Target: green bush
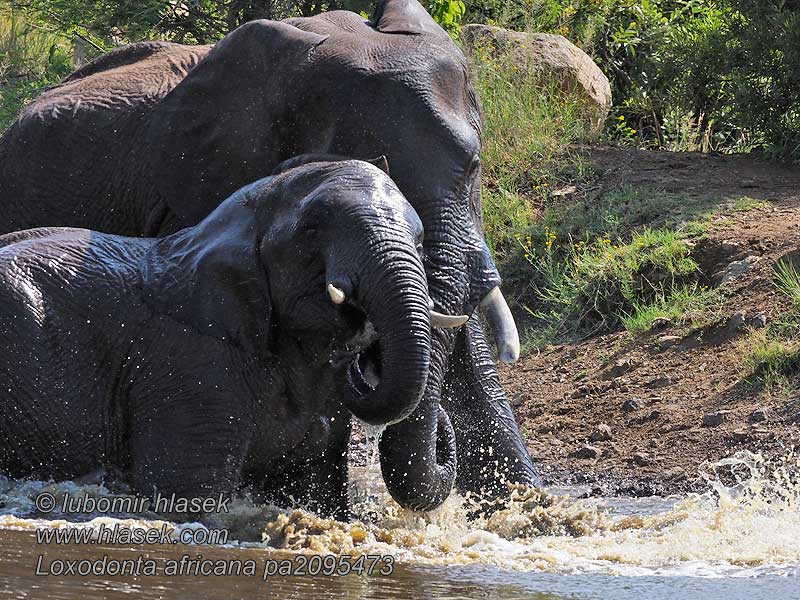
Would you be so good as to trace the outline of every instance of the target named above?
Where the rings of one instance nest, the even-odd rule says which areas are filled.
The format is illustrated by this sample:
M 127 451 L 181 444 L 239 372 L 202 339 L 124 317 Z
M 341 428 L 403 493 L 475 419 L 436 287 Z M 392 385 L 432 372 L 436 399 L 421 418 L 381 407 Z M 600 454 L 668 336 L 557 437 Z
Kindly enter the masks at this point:
M 526 245 L 526 258 L 541 276 L 542 284 L 537 291 L 543 307 L 534 315 L 544 320 L 557 323 L 559 332 L 586 335 L 613 330 L 622 325 L 634 315 L 642 313 L 660 305 L 673 304 L 679 295 L 687 296 L 687 287 L 698 274 L 699 267 L 691 257 L 691 245 L 677 231 L 644 229 L 626 243 L 614 243 L 607 237 L 588 244 L 584 242 L 570 243 L 568 257 L 560 261 L 551 247 L 557 236 L 548 230 L 544 253 L 537 252 L 532 244 Z
M 622 142 L 639 146 L 683 150 L 712 150 L 744 152 L 761 147 L 772 155 L 800 156 L 800 100 L 797 93 L 800 82 L 800 4 L 795 0 L 487 0 L 468 2 L 465 20 L 489 22 L 513 29 L 557 33 L 566 36 L 593 57 L 612 82 L 616 117 L 625 116 L 625 127 L 610 119 L 606 135 Z
M 16 118 L 20 109 L 46 87 L 57 83 L 72 70 L 71 58 L 68 51 L 69 46 L 63 37 L 35 27 L 18 13 L 7 8 L 0 8 L 0 133 Z

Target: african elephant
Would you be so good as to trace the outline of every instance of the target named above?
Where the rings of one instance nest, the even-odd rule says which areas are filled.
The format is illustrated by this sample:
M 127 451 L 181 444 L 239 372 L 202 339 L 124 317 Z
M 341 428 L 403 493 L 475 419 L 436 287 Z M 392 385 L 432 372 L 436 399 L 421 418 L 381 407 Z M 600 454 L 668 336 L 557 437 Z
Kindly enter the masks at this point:
M 0 140 L 0 231 L 45 226 L 84 227 L 122 235 L 159 236 L 196 224 L 236 189 L 267 174 L 279 163 L 298 154 L 331 153 L 363 159 L 385 154 L 394 181 L 422 219 L 425 230 L 423 260 L 431 297 L 441 313 L 472 315 L 477 304 L 484 305 L 502 360 L 515 361 L 519 351 L 518 333 L 499 288 L 500 278 L 483 238 L 480 191 L 482 130 L 481 117 L 463 53 L 415 0 L 381 0 L 371 21 L 351 12 L 338 11 L 280 22 L 253 21 L 235 30 L 211 48 L 150 41 L 122 48 L 89 63 L 32 103 Z M 459 432 L 460 487 L 474 491 L 497 487 L 497 480 L 535 484 L 538 479 L 501 386 L 482 330 L 475 315 L 469 329 L 434 331 L 426 393 L 412 419 L 418 428 L 402 430 L 402 439 L 420 450 L 412 466 L 424 480 L 441 482 L 428 490 L 427 508 L 437 505 L 449 492 L 446 469 L 437 463 L 435 443 L 439 406 L 443 403 L 455 422 L 481 419 L 478 425 Z M 399 447 L 401 429 L 390 427 L 383 436 L 387 454 Z M 453 369 L 467 373 L 471 386 L 444 386 Z M 403 485 L 392 493 L 410 504 L 418 492 Z
M 104 467 L 123 474 L 135 490 L 192 496 L 231 491 L 244 484 L 255 486 L 276 502 L 291 497 L 325 514 L 347 514 L 347 452 L 351 414 L 374 425 L 393 423 L 398 433 L 412 426 L 405 418 L 415 410 L 426 386 L 431 352 L 431 327 L 458 324 L 432 310 L 420 253 L 423 229 L 418 216 L 383 170 L 362 161 L 344 160 L 335 162 L 291 162 L 275 174 L 236 191 L 199 224 L 162 238 L 131 238 L 72 228 L 41 228 L 0 236 L 0 334 L 5 341 L 0 363 L 0 471 L 7 475 L 70 478 Z M 405 443 L 381 458 L 388 488 L 426 489 L 435 483 L 407 474 L 397 481 L 419 448 Z M 456 466 L 454 434 L 445 411 L 439 409 L 432 441 L 451 485 Z M 407 507 L 426 501 L 407 496 Z

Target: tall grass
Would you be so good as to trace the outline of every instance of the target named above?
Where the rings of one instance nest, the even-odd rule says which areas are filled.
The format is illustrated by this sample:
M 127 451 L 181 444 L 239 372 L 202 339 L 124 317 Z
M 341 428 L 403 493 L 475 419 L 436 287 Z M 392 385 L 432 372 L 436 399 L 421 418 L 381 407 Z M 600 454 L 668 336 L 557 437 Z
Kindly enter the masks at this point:
M 552 82 L 545 81 L 535 74 L 517 66 L 510 57 L 495 56 L 480 52 L 472 59 L 471 70 L 475 87 L 482 105 L 485 139 L 482 155 L 484 218 L 488 242 L 500 259 L 516 252 L 515 235 L 533 225 L 551 190 L 560 182 L 585 176 L 586 165 L 571 146 L 585 137 L 585 111 L 577 97 L 560 89 Z
M 543 254 L 529 245 L 526 250 L 526 258 L 539 275 L 537 293 L 541 308 L 531 313 L 545 322 L 546 326 L 558 333 L 585 336 L 624 327 L 632 331 L 647 330 L 657 316 L 676 317 L 687 309 L 705 306 L 711 298 L 694 281 L 699 271 L 698 265 L 691 257 L 691 246 L 681 233 L 669 229 L 653 230 L 646 228 L 640 232 L 634 232 L 629 242 L 613 241 L 609 238 L 600 238 L 591 242 L 569 241 L 567 257 L 558 257 L 553 249 L 557 234 L 549 233 Z
M 792 260 L 780 260 L 775 267 L 774 285 L 778 290 L 790 303 L 790 310 L 766 328 L 752 331 L 740 343 L 745 374 L 748 379 L 761 383 L 766 389 L 789 389 L 796 386 L 797 374 L 800 370 L 800 277 Z

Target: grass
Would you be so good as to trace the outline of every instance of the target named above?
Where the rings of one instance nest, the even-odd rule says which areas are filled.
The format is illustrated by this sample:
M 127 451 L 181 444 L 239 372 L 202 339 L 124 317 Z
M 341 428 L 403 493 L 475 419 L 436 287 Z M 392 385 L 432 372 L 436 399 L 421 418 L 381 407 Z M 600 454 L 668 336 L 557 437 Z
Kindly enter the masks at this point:
M 792 306 L 795 311 L 800 311 L 800 277 L 793 262 L 786 260 L 782 260 L 777 263 L 775 271 L 775 287 L 791 302 Z
M 791 307 L 788 313 L 764 329 L 753 330 L 739 343 L 743 358 L 743 366 L 746 379 L 752 382 L 759 383 L 769 390 L 790 390 L 800 370 L 800 275 L 791 261 L 783 260 L 776 263 L 774 285 L 789 302 Z
M 559 259 L 553 249 L 557 236 L 550 232 L 543 255 L 538 253 L 529 245 L 525 256 L 542 280 L 536 292 L 542 308 L 532 314 L 552 327 L 556 323 L 556 333 L 577 335 L 583 337 L 629 325 L 643 328 L 649 315 L 657 316 L 669 307 L 673 312 L 679 308 L 678 301 L 688 305 L 697 296 L 696 304 L 702 304 L 699 286 L 690 285 L 700 268 L 691 257 L 692 246 L 678 231 L 667 229 L 654 230 L 646 228 L 634 233 L 628 242 L 602 237 L 590 242 L 570 242 L 568 256 Z
M 471 62 L 473 83 L 482 106 L 485 141 L 482 154 L 484 221 L 488 242 L 499 258 L 516 252 L 515 232 L 523 231 L 534 225 L 541 208 L 559 182 L 582 180 L 589 176 L 588 165 L 572 146 L 585 138 L 585 109 L 576 96 L 558 88 L 552 83 L 545 83 L 536 75 L 519 69 L 511 59 L 478 52 Z
M 717 290 L 701 287 L 696 283 L 678 286 L 666 293 L 660 294 L 651 302 L 633 301 L 633 310 L 620 316 L 625 329 L 632 333 L 639 333 L 649 330 L 657 319 L 664 318 L 675 324 L 698 326 L 709 323 L 715 313 L 715 308 L 720 306 L 722 299 L 721 295 Z
M 18 12 L 7 6 L 0 6 L 0 132 L 4 131 L 13 121 L 22 107 L 35 97 L 46 87 L 57 83 L 72 70 L 69 45 L 65 39 L 25 20 Z
M 515 253 L 506 253 L 501 259 L 500 266 L 512 294 L 531 316 L 523 337 L 523 353 L 552 343 L 622 329 L 635 334 L 649 329 L 656 318 L 664 317 L 680 325 L 704 325 L 711 321 L 723 295 L 700 285 L 700 268 L 692 257 L 694 241 L 706 234 L 712 216 L 735 207 L 715 199 L 700 199 L 649 188 L 625 186 L 595 197 L 587 197 L 572 203 L 550 202 L 529 222 L 505 235 L 513 235 L 516 243 Z
M 634 334 L 648 329 L 659 316 L 684 325 L 707 324 L 722 296 L 700 285 L 700 268 L 691 257 L 694 240 L 705 235 L 715 215 L 758 209 L 768 204 L 748 197 L 724 204 L 719 199 L 691 197 L 650 188 L 626 186 L 594 196 L 566 200 L 553 191 L 569 184 L 586 189 L 593 176 L 591 167 L 574 147 L 586 138 L 584 108 L 576 98 L 519 71 L 512 62 L 481 54 L 472 64 L 473 80 L 484 110 L 483 190 L 484 222 L 487 240 L 494 253 L 510 294 L 531 316 L 524 326 L 523 353 L 559 341 L 623 328 Z

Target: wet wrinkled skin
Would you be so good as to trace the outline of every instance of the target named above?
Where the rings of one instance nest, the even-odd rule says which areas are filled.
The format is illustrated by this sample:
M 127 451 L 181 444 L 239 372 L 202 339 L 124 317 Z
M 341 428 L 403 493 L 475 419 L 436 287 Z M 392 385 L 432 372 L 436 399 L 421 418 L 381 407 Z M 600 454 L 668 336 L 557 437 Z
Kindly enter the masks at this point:
M 386 173 L 364 162 L 349 160 L 300 165 L 240 189 L 197 225 L 161 239 L 128 238 L 73 228 L 41 228 L 0 237 L 0 335 L 7 341 L 0 362 L 0 472 L 13 477 L 75 478 L 100 468 L 122 473 L 136 491 L 147 494 L 157 491 L 192 496 L 231 492 L 243 485 L 254 487 L 275 502 L 294 500 L 323 514 L 347 515 L 347 452 L 351 414 L 380 425 L 400 420 L 415 410 L 426 385 L 430 356 L 430 318 L 427 286 L 420 255 L 422 224 Z M 455 476 L 454 443 L 448 419 L 442 412 L 442 429 L 451 435 L 437 442 L 451 457 L 445 469 L 451 486 Z M 357 363 L 380 378 L 371 385 L 348 374 Z M 346 291 L 347 301 L 335 305 L 326 288 L 331 281 Z M 403 445 L 395 459 L 415 462 L 414 446 Z
M 482 236 L 480 186 L 481 118 L 462 52 L 415 0 L 383 0 L 370 22 L 352 12 L 338 11 L 283 22 L 255 21 L 242 26 L 213 47 L 147 42 L 123 48 L 90 63 L 32 103 L 0 141 L 0 232 L 40 226 L 74 226 L 125 235 L 160 236 L 197 223 L 231 192 L 268 174 L 279 162 L 303 153 L 332 153 L 364 159 L 386 155 L 393 179 L 420 216 L 425 230 L 424 261 L 430 292 L 438 311 L 450 314 L 471 313 L 481 298 L 501 281 Z M 447 469 L 437 464 L 436 431 L 443 399 L 454 422 L 470 424 L 459 435 L 460 488 L 479 492 L 487 479 L 471 475 L 490 471 L 511 482 L 538 482 L 503 390 L 495 382 L 497 373 L 477 322 L 457 340 L 454 331 L 434 331 L 427 389 L 410 421 L 387 429 L 382 449 L 388 465 L 398 462 L 393 454 L 401 441 L 420 449 L 414 473 L 393 492 L 420 509 L 435 506 L 449 493 Z M 459 396 L 448 399 L 441 395 L 451 364 L 473 382 L 469 387 L 455 386 Z M 417 480 L 439 481 L 426 491 L 414 488 Z M 490 443 L 494 454 L 469 450 Z

